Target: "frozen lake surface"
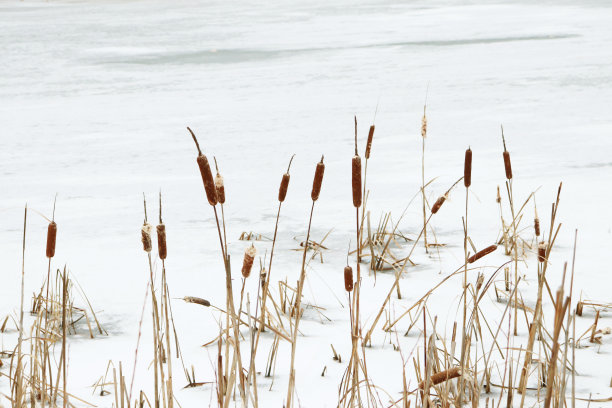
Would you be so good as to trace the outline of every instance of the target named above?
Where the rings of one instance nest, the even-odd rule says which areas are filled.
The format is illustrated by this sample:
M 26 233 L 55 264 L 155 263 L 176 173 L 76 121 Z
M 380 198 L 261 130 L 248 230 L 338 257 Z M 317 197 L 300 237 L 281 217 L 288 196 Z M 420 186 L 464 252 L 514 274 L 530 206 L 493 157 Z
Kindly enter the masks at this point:
M 223 304 L 224 280 L 212 212 L 205 200 L 195 161 L 196 151 L 185 127 L 194 129 L 207 156 L 217 158 L 226 183 L 228 239 L 237 264 L 247 243 L 237 240 L 242 231 L 273 235 L 278 183 L 291 155 L 296 152 L 289 195 L 280 221 L 276 278 L 296 281 L 301 254 L 293 251 L 305 237 L 311 180 L 316 161 L 324 154 L 327 171 L 312 227 L 315 241 L 331 230 L 324 264 L 313 263 L 306 297 L 316 300 L 335 324 L 311 318 L 304 327 L 310 334 L 299 345 L 309 352 L 298 361 L 297 389 L 303 406 L 335 406 L 342 367 L 331 360 L 330 342 L 348 354 L 349 335 L 341 273 L 349 240 L 355 240 L 349 178 L 354 114 L 358 117 L 361 146 L 378 105 L 373 151 L 367 172 L 373 221 L 389 210 L 396 219 L 420 186 L 420 122 L 427 93 L 428 131 L 426 161 L 427 179 L 436 177 L 428 193 L 433 200 L 463 174 L 463 151 L 470 145 L 475 154 L 469 229 L 479 248 L 494 242 L 500 229 L 494 189 L 504 183 L 500 123 L 513 159 L 515 194 L 523 200 L 535 189 L 540 216 L 547 221 L 559 181 L 564 182 L 559 218 L 563 225 L 549 279 L 557 284 L 564 261 L 571 261 L 574 230 L 578 229 L 576 295 L 612 302 L 609 255 L 612 245 L 611 181 L 612 177 L 612 6 L 608 1 L 515 2 L 269 1 L 26 1 L 0 3 L 0 192 L 0 244 L 2 249 L 0 317 L 18 310 L 24 204 L 50 218 L 55 193 L 59 231 L 55 268 L 67 264 L 86 291 L 111 336 L 95 341 L 96 354 L 90 355 L 92 343 L 82 340 L 71 342 L 72 392 L 87 398 L 110 358 L 131 367 L 148 272 L 139 237 L 142 220 L 142 192 L 146 193 L 154 213 L 157 192 L 162 189 L 169 244 L 167 268 L 173 296 L 199 296 Z M 411 288 L 415 297 L 452 270 L 463 257 L 462 238 L 463 191 L 459 190 L 434 225 L 440 241 L 449 243 L 436 258 L 417 250 L 419 264 L 401 283 L 408 300 L 397 302 L 398 312 L 410 304 Z M 176 300 L 174 306 L 185 355 L 201 381 L 212 381 L 208 352 L 199 346 L 217 335 L 213 313 Z M 39 288 L 47 267 L 44 249 L 47 220 L 30 211 L 26 255 L 26 295 Z M 591 349 L 577 393 L 610 397 L 610 336 L 597 356 Z M 271 406 L 282 406 L 288 369 L 280 362 L 273 391 L 259 396 Z M 363 292 L 373 292 L 373 310 L 393 280 L 383 275 L 365 282 Z M 410 207 L 401 229 L 416 236 L 421 224 L 419 199 Z M 183 407 L 210 400 L 209 386 L 179 393 Z M 395 386 L 402 370 L 399 361 L 386 378 L 383 363 L 378 378 L 395 397 L 402 389 Z M 452 307 L 442 307 L 441 315 L 452 327 L 457 299 Z M 149 384 L 143 362 L 136 384 Z M 111 406 L 111 399 L 96 398 L 98 406 Z M 602 316 L 601 326 L 612 325 L 609 313 Z M 406 339 L 410 351 L 417 335 Z M 260 256 L 270 246 L 260 242 Z M 264 365 L 267 348 L 259 353 Z M 319 377 L 326 364 L 328 377 Z M 530 208 L 525 227 L 534 215 Z

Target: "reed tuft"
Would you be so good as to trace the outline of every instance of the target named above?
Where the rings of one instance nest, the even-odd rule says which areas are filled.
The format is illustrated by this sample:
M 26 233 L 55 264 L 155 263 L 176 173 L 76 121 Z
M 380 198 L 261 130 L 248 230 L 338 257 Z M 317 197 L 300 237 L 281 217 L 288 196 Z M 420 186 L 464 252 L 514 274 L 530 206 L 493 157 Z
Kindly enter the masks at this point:
M 51 221 L 48 226 L 47 238 L 46 253 L 46 257 L 50 258 L 54 258 L 56 244 L 57 228 L 57 224 L 53 221 Z
M 464 184 L 466 188 L 469 188 L 471 184 L 471 180 L 472 160 L 472 153 L 471 148 L 468 148 L 465 153 L 464 168 Z

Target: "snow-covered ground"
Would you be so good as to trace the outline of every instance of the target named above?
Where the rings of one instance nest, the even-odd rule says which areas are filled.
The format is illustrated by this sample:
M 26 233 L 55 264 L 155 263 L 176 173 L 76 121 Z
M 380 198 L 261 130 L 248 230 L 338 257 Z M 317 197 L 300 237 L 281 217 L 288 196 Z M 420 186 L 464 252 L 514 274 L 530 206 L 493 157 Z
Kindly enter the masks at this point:
M 0 3 L 0 246 L 1 250 L 0 317 L 18 312 L 24 204 L 49 217 L 56 192 L 59 235 L 54 267 L 67 265 L 86 291 L 110 336 L 98 339 L 72 338 L 69 347 L 70 391 L 100 406 L 110 406 L 115 400 L 91 396 L 91 385 L 103 374 L 108 360 L 123 361 L 130 373 L 149 268 L 140 242 L 143 191 L 155 212 L 156 192 L 162 191 L 169 246 L 166 268 L 173 297 L 198 296 L 223 305 L 224 277 L 212 209 L 207 205 L 195 160 L 196 151 L 185 126 L 195 129 L 205 154 L 217 158 L 226 183 L 229 246 L 238 285 L 239 264 L 247 242 L 237 240 L 242 231 L 273 235 L 278 183 L 290 157 L 295 152 L 289 196 L 282 210 L 273 278 L 296 282 L 302 254 L 294 250 L 305 237 L 314 165 L 323 153 L 327 165 L 322 193 L 313 218 L 313 238 L 318 241 L 330 230 L 323 264 L 314 261 L 308 271 L 305 300 L 325 308 L 325 318 L 308 310 L 300 328 L 306 334 L 298 340 L 296 391 L 303 407 L 336 406 L 337 390 L 350 350 L 347 298 L 341 281 L 348 241 L 355 242 L 350 182 L 354 114 L 358 116 L 361 147 L 378 106 L 372 157 L 367 168 L 373 222 L 390 210 L 396 219 L 420 187 L 420 122 L 427 89 L 428 132 L 426 162 L 427 179 L 436 177 L 427 194 L 434 200 L 463 173 L 463 151 L 470 145 L 475 154 L 470 203 L 470 235 L 479 249 L 496 241 L 500 225 L 494 190 L 504 182 L 499 126 L 503 124 L 513 164 L 517 202 L 537 188 L 536 201 L 545 230 L 559 181 L 564 183 L 558 220 L 563 223 L 548 274 L 554 291 L 565 261 L 571 261 L 574 230 L 579 229 L 574 294 L 604 302 L 612 302 L 611 236 L 612 124 L 612 6 L 608 1 L 509 2 L 275 1 L 28 1 Z M 409 269 L 401 284 L 403 300 L 392 300 L 397 315 L 463 262 L 464 191 L 458 187 L 432 224 L 444 248 L 429 257 L 419 245 L 413 257 L 420 265 Z M 195 367 L 197 381 L 211 381 L 215 350 L 199 347 L 216 336 L 218 314 L 174 299 L 173 308 L 186 363 Z M 399 341 L 406 356 L 418 342 L 420 327 L 403 337 L 407 322 L 398 324 L 398 339 L 377 329 L 368 357 L 371 379 L 396 398 L 400 398 L 402 362 L 390 343 Z M 578 350 L 577 396 L 612 397 L 610 336 L 604 336 L 604 345 Z M 26 296 L 40 286 L 47 268 L 44 252 L 47 220 L 29 212 L 26 258 Z M 289 346 L 281 343 L 275 380 L 259 378 L 261 406 L 280 406 L 287 393 Z M 443 334 L 459 316 L 459 278 L 440 289 L 438 302 L 429 301 Z M 364 322 L 371 322 L 391 284 L 392 276 L 382 273 L 363 282 Z M 150 343 L 146 321 L 135 387 L 150 387 Z M 179 392 L 178 399 L 184 407 L 215 404 L 210 385 Z M 422 224 L 419 200 L 414 201 L 399 228 L 414 237 Z M 520 267 L 527 278 L 523 291 L 526 303 L 533 305 L 536 287 L 534 256 Z M 498 252 L 478 265 L 497 266 L 508 260 Z M 263 370 L 270 343 L 263 343 L 258 355 L 258 370 Z M 593 322 L 592 310 L 576 323 L 580 334 Z M 14 332 L 1 337 L 2 349 L 13 348 Z M 488 302 L 493 321 L 505 305 Z M 342 365 L 333 361 L 330 343 L 343 357 Z M 610 311 L 600 319 L 600 327 L 612 326 Z M 269 242 L 256 242 L 260 256 L 269 250 Z M 530 224 L 534 209 L 530 202 L 523 226 Z M 256 295 L 257 281 L 247 282 L 253 300 Z M 527 333 L 523 320 L 516 347 Z M 0 392 L 7 392 L 6 378 L 0 378 Z M 185 384 L 180 373 L 174 377 L 178 388 Z

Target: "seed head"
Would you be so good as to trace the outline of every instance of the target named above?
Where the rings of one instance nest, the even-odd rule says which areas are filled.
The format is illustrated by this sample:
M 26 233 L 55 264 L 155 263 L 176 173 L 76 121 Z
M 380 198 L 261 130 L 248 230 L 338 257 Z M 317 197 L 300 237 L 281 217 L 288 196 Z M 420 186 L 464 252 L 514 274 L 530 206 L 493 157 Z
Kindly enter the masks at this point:
M 352 291 L 354 286 L 353 279 L 353 271 L 351 267 L 347 265 L 344 269 L 344 281 L 345 289 L 348 293 Z
M 151 236 L 152 226 L 149 224 L 145 222 L 142 227 L 141 230 L 143 248 L 145 252 L 151 252 L 152 248 L 152 243 Z
M 46 256 L 49 258 L 53 258 L 55 253 L 56 240 L 57 230 L 57 224 L 53 221 L 51 221 L 48 226 L 47 239 L 46 252 Z
M 256 249 L 252 244 L 251 246 L 246 248 L 245 250 L 244 257 L 243 261 L 242 274 L 244 278 L 248 278 L 251 272 L 255 255 L 256 255 Z
M 317 201 L 319 197 L 321 189 L 323 177 L 325 169 L 325 165 L 323 161 L 324 159 L 322 155 L 321 161 L 317 164 L 313 181 L 313 185 L 311 193 L 311 198 L 313 201 Z
M 472 160 L 472 152 L 470 148 L 468 148 L 465 153 L 464 168 L 464 184 L 466 188 L 469 188 L 471 184 L 471 180 Z
M 157 225 L 156 229 L 157 231 L 158 253 L 160 259 L 165 260 L 167 256 L 166 233 L 165 226 L 162 222 L 162 224 Z

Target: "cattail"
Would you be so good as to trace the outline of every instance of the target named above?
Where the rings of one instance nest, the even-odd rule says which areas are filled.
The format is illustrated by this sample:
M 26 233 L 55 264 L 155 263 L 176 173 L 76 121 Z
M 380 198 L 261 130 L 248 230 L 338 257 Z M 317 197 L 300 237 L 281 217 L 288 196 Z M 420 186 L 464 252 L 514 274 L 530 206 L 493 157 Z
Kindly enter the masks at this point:
M 508 151 L 504 151 L 503 154 L 506 178 L 509 180 L 512 179 L 512 170 L 511 166 L 510 155 Z
M 466 188 L 469 188 L 471 184 L 471 180 L 472 160 L 472 153 L 471 148 L 468 148 L 465 153 L 464 170 L 464 184 Z
M 325 169 L 325 165 L 323 162 L 323 155 L 321 161 L 317 164 L 314 177 L 312 190 L 311 195 L 311 200 L 316 201 L 319 197 L 324 173 Z
M 162 224 L 157 225 L 156 230 L 157 230 L 158 252 L 159 258 L 163 260 L 166 259 L 167 255 L 166 234 L 165 226 L 162 222 Z
M 225 202 L 225 194 L 223 177 L 217 172 L 217 173 L 214 180 L 216 192 L 217 197 L 220 204 L 224 204 Z
M 437 199 L 432 208 L 432 214 L 436 214 L 444 203 L 447 197 L 446 194 L 444 194 Z
M 151 252 L 152 248 L 152 243 L 151 234 L 152 226 L 149 224 L 145 222 L 142 227 L 141 230 L 143 248 L 145 252 Z
M 421 134 L 423 138 L 426 138 L 427 136 L 427 119 L 425 113 L 424 114 L 422 118 L 422 121 Z
M 361 163 L 361 158 L 356 154 L 352 159 L 352 189 L 353 203 L 354 207 L 359 208 L 362 203 Z
M 539 237 L 540 235 L 540 223 L 539 219 L 536 214 L 536 216 L 534 220 L 534 228 L 536 237 Z
M 370 158 L 371 148 L 375 129 L 375 125 L 371 125 L 370 127 L 366 145 L 365 158 L 368 159 Z
M 187 126 L 188 131 L 190 132 L 198 150 L 197 164 L 198 164 L 203 182 L 207 198 L 210 205 L 215 206 L 218 201 L 215 184 L 207 157 L 203 155 L 200 149 L 199 144 L 195 135 L 193 131 Z
M 344 269 L 344 280 L 345 290 L 350 293 L 353 289 L 354 284 L 353 281 L 353 271 L 351 267 L 347 265 Z
M 244 278 L 248 278 L 251 272 L 255 255 L 256 255 L 256 249 L 252 244 L 251 246 L 246 248 L 245 250 L 244 257 L 243 261 L 242 274 Z
M 546 261 L 546 256 L 547 246 L 546 242 L 543 241 L 538 244 L 538 261 L 543 263 L 544 262 Z
M 284 173 L 286 174 L 283 174 L 279 190 L 278 198 L 279 202 L 283 203 L 285 199 L 287 194 L 290 178 L 290 174 L 288 173 Z
M 430 376 L 429 381 L 430 385 L 434 386 L 446 381 L 456 378 L 461 376 L 461 370 L 458 366 L 453 368 L 439 372 Z M 419 389 L 424 389 L 425 385 L 425 381 L 422 381 L 419 385 Z
M 201 298 L 189 296 L 185 297 L 184 296 L 183 300 L 188 303 L 192 303 L 201 305 L 207 307 L 208 307 L 211 305 L 209 301 Z
M 53 221 L 51 221 L 48 226 L 47 241 L 46 252 L 46 256 L 49 258 L 53 258 L 55 253 L 56 240 L 57 230 L 57 224 Z
M 468 263 L 472 263 L 485 256 L 491 253 L 497 249 L 497 245 L 492 245 L 490 246 L 485 248 L 479 251 L 475 254 L 468 258 Z
M 208 160 L 206 156 L 201 153 L 197 158 L 197 162 L 199 167 L 203 182 L 207 198 L 210 205 L 215 206 L 218 201 L 216 189 L 210 166 Z
M 498 184 L 497 189 L 497 194 L 496 201 L 497 203 L 501 203 L 501 201 L 500 188 Z

